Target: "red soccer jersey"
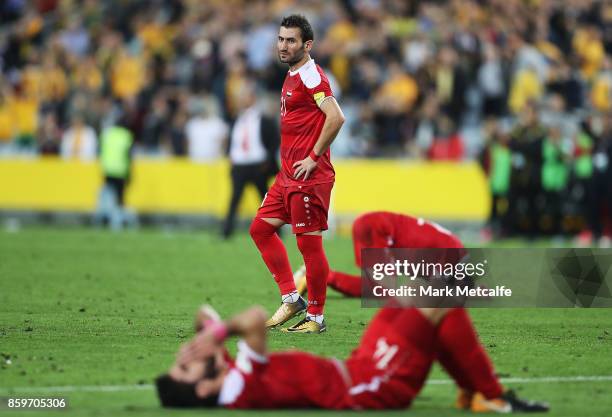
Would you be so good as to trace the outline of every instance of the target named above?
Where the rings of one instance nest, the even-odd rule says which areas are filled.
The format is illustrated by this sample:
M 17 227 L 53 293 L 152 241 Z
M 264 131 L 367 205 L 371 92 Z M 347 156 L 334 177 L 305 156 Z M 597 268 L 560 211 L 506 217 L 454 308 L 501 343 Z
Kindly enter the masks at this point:
M 404 408 L 409 406 L 424 384 L 430 369 L 434 353 L 420 341 L 423 336 L 416 338 L 405 329 L 410 328 L 412 333 L 422 335 L 436 330 L 423 317 L 420 322 L 412 319 L 415 310 L 382 309 L 375 316 L 365 332 L 359 345 L 345 362 L 296 351 L 274 353 L 264 356 L 255 352 L 243 341 L 239 341 L 237 357 L 224 381 L 219 397 L 219 405 L 229 408 L 257 409 L 300 408 L 351 409 L 375 409 Z
M 324 100 L 333 96 L 328 80 L 321 68 L 311 59 L 295 72 L 289 71 L 285 79 L 281 93 L 281 109 L 280 114 L 281 136 L 281 169 L 276 179 L 282 187 L 309 184 L 317 184 L 333 182 L 335 174 L 330 158 L 330 152 L 328 148 L 318 161 L 317 166 L 306 181 L 293 179 L 294 170 L 293 164 L 308 157 L 318 139 L 323 127 L 326 117 L 319 107 Z
M 296 351 L 270 354 L 266 356 L 259 355 L 241 340 L 235 362 L 225 379 L 219 398 L 219 405 L 230 408 L 253 409 L 301 408 L 345 409 L 352 408 L 347 386 L 339 369 L 339 364 L 334 360 Z
M 356 219 L 353 225 L 353 239 L 356 263 L 361 267 L 361 248 L 463 248 L 461 241 L 449 231 L 436 223 L 402 214 L 381 211 L 363 214 Z

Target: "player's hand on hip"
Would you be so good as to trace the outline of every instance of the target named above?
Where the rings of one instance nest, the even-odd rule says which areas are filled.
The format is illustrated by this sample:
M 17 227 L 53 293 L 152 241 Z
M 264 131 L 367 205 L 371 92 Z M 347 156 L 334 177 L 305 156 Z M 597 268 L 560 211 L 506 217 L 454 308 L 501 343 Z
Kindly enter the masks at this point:
M 294 179 L 299 179 L 303 174 L 303 180 L 306 180 L 315 169 L 318 163 L 309 157 L 306 158 L 293 164 L 293 168 L 295 168 L 294 175 Z

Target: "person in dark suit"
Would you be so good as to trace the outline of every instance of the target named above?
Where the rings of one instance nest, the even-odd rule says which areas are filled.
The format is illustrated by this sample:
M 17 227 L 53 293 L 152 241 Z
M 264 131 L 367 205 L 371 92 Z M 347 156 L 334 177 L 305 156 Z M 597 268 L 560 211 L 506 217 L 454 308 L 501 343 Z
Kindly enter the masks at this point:
M 236 214 L 245 186 L 250 183 L 254 184 L 263 199 L 268 189 L 267 183 L 269 178 L 275 175 L 278 171 L 277 154 L 280 142 L 280 135 L 276 120 L 264 114 L 257 104 L 256 87 L 254 82 L 248 81 L 241 87 L 238 97 L 240 111 L 231 129 L 228 153 L 231 164 L 232 193 L 227 214 L 223 226 L 222 234 L 224 238 L 229 238 L 234 231 Z

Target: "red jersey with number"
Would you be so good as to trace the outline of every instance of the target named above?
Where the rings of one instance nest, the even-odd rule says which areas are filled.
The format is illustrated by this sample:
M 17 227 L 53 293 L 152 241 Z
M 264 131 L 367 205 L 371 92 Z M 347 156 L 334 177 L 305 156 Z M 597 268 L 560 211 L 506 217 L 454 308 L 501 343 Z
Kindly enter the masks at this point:
M 289 71 L 285 79 L 281 93 L 281 107 L 280 116 L 281 138 L 280 152 L 281 156 L 281 169 L 275 180 L 281 185 L 288 186 L 328 183 L 334 181 L 335 173 L 330 160 L 330 152 L 328 148 L 320 157 L 316 168 L 305 182 L 302 175 L 299 180 L 295 180 L 293 164 L 308 157 L 318 139 L 323 127 L 326 117 L 320 108 L 321 104 L 327 99 L 333 96 L 328 80 L 321 68 L 311 59 L 294 72 Z
M 356 219 L 353 225 L 353 239 L 356 263 L 361 267 L 361 249 L 366 248 L 463 248 L 462 242 L 449 231 L 436 223 L 402 214 L 381 211 L 363 214 Z

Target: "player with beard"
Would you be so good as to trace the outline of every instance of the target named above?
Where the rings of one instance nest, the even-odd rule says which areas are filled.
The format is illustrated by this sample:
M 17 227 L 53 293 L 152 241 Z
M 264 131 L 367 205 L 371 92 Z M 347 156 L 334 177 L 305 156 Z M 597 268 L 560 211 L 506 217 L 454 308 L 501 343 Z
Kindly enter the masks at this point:
M 306 310 L 306 318 L 283 331 L 302 333 L 320 333 L 326 330 L 323 313 L 326 296 L 326 281 L 329 269 L 322 242 L 322 232 L 328 228 L 327 221 L 330 197 L 334 182 L 335 174 L 330 159 L 330 146 L 344 122 L 344 116 L 333 95 L 326 75 L 310 56 L 313 43 L 313 31 L 308 21 L 301 15 L 292 15 L 282 19 L 277 42 L 279 59 L 290 67 L 281 90 L 280 107 L 281 145 L 281 169 L 262 203 L 250 228 L 250 233 L 265 263 L 276 282 L 281 296 L 281 305 L 266 323 L 269 328 L 280 326 Z M 308 290 L 308 303 L 297 293 L 286 249 L 276 232 L 283 224 L 291 224 L 300 251 L 304 259 L 306 283 Z
M 269 353 L 267 349 L 266 314 L 260 307 L 254 307 L 222 322 L 207 308 L 199 313 L 196 327 L 200 329 L 194 338 L 180 349 L 177 360 L 168 373 L 157 378 L 156 385 L 161 404 L 165 407 L 219 407 L 245 409 L 310 408 L 341 409 L 396 409 L 408 407 L 424 385 L 433 362 L 438 360 L 461 388 L 456 407 L 476 412 L 532 412 L 549 410 L 546 404 L 521 400 L 501 386 L 490 359 L 480 343 L 466 311 L 461 308 L 448 309 L 434 308 L 382 308 L 374 317 L 365 331 L 359 344 L 346 360 L 321 357 L 297 350 Z M 227 337 L 233 335 L 241 337 L 235 359 L 228 354 L 224 343 Z

